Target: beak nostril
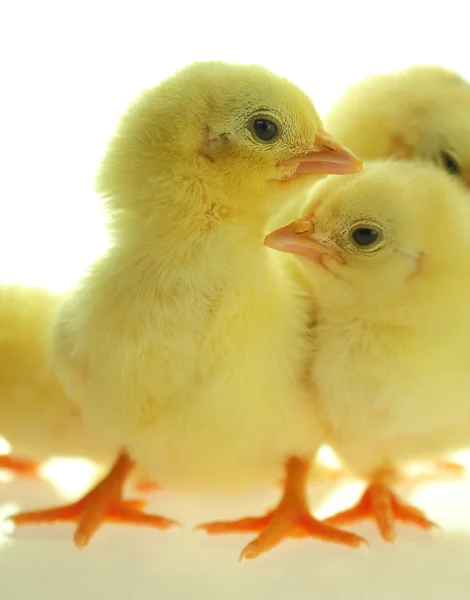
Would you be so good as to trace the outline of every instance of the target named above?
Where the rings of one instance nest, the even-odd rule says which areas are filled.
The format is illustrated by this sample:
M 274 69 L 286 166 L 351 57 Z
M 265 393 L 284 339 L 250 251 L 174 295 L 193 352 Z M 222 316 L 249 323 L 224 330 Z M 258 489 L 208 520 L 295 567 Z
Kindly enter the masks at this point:
M 342 147 L 339 143 L 323 129 L 318 129 L 315 139 L 315 145 L 319 146 L 320 150 L 328 150 L 337 151 Z
M 314 230 L 314 226 L 312 221 L 302 220 L 298 220 L 293 223 L 293 231 L 295 234 L 312 233 Z

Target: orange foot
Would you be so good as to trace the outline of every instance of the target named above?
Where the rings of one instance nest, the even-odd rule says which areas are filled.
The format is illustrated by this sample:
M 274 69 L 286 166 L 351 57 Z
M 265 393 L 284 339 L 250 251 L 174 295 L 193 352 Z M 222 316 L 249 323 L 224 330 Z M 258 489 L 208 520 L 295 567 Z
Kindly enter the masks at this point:
M 85 547 L 95 532 L 104 521 L 137 525 L 144 525 L 162 529 L 166 529 L 178 523 L 160 516 L 147 514 L 142 511 L 144 503 L 140 501 L 122 501 L 122 487 L 134 465 L 132 460 L 126 454 L 122 453 L 107 476 L 79 501 L 71 504 L 50 509 L 20 513 L 10 517 L 16 525 L 47 523 L 70 521 L 78 523 L 74 538 L 77 547 Z
M 458 463 L 453 462 L 445 459 L 435 460 L 434 464 L 437 470 L 446 473 L 461 475 L 461 474 L 465 473 L 466 470 L 464 466 Z
M 19 475 L 30 477 L 34 477 L 38 476 L 39 463 L 23 459 L 17 459 L 9 455 L 0 455 L 0 469 L 5 469 L 13 472 Z
M 350 509 L 335 515 L 324 521 L 329 524 L 335 526 L 349 524 L 368 518 L 375 519 L 383 539 L 389 542 L 393 542 L 396 536 L 395 527 L 395 520 L 415 525 L 424 529 L 430 529 L 438 526 L 425 517 L 423 512 L 412 506 L 404 503 L 391 491 L 390 472 L 384 471 L 376 474 L 357 504 Z
M 240 557 L 250 559 L 254 558 L 278 545 L 282 540 L 288 537 L 312 537 L 353 547 L 357 547 L 362 543 L 366 543 L 364 539 L 354 534 L 336 529 L 315 519 L 310 513 L 306 493 L 306 482 L 310 465 L 310 461 L 294 458 L 289 459 L 286 468 L 287 477 L 284 486 L 284 491 L 282 499 L 277 507 L 262 517 L 246 518 L 234 521 L 208 523 L 200 525 L 197 529 L 203 529 L 210 534 L 260 532 L 258 536 L 242 550 Z
M 400 483 L 416 485 L 422 483 L 428 483 L 431 481 L 436 480 L 440 481 L 447 477 L 459 479 L 465 475 L 467 469 L 462 465 L 448 460 L 443 459 L 432 462 L 434 469 L 416 473 L 407 473 L 406 471 L 400 474 L 397 481 Z
M 416 473 L 418 474 L 404 472 L 397 475 L 397 482 L 407 484 L 417 485 L 423 482 L 427 483 L 433 480 L 441 481 L 444 477 L 459 478 L 465 475 L 467 470 L 463 465 L 444 459 L 440 459 L 433 462 L 434 469 L 427 471 Z M 329 481 L 333 483 L 344 480 L 351 477 L 351 472 L 341 468 L 331 468 L 321 465 L 316 467 L 315 472 L 315 479 L 318 481 Z
M 144 493 L 150 493 L 158 490 L 160 487 L 158 483 L 150 479 L 145 478 L 141 478 L 136 481 L 135 485 L 135 489 L 139 492 Z

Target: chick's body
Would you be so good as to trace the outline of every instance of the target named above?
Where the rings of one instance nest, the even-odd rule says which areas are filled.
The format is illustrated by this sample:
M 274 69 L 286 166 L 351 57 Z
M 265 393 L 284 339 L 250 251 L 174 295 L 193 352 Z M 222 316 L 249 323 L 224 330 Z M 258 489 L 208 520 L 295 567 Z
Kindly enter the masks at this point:
M 0 288 L 0 434 L 11 443 L 14 453 L 39 461 L 56 456 L 85 456 L 98 461 L 112 458 L 112 450 L 105 451 L 100 442 L 85 429 L 78 407 L 64 392 L 49 366 L 46 335 L 59 300 L 56 295 L 44 289 L 2 284 Z
M 311 330 L 313 351 L 312 374 L 318 409 L 330 442 L 346 465 L 356 474 L 373 481 L 378 473 L 398 469 L 404 461 L 439 457 L 442 453 L 464 448 L 470 444 L 470 316 L 468 310 L 470 287 L 470 207 L 465 190 L 448 175 L 435 167 L 389 160 L 369 164 L 365 172 L 353 178 L 329 179 L 317 185 L 305 215 L 297 223 L 272 234 L 266 243 L 299 255 L 311 274 L 318 313 L 316 326 Z M 393 535 L 390 522 L 381 529 L 385 537 L 390 540 Z M 346 522 L 332 519 L 335 524 Z
M 458 74 L 441 67 L 433 66 L 415 66 L 398 72 L 372 76 L 350 87 L 333 107 L 325 119 L 326 126 L 332 135 L 336 136 L 365 160 L 384 158 L 391 156 L 408 160 L 420 159 L 435 163 L 463 180 L 466 185 L 470 185 L 470 84 Z
M 235 113 L 241 111 L 242 126 L 253 111 L 267 110 L 268 92 L 276 96 L 279 113 L 299 103 L 299 122 L 305 121 L 308 134 L 319 121 L 309 100 L 294 87 L 260 69 L 213 64 L 187 69 L 144 95 L 127 114 L 109 150 L 98 179 L 99 190 L 108 196 L 117 245 L 92 271 L 79 290 L 65 306 L 59 323 L 58 362 L 65 358 L 64 379 L 83 368 L 77 399 L 91 428 L 122 445 L 146 467 L 153 471 L 162 485 L 176 487 L 236 486 L 266 478 L 272 481 L 285 457 L 293 453 L 312 455 L 320 439 L 312 406 L 301 384 L 307 349 L 302 335 L 308 315 L 307 306 L 288 284 L 283 283 L 278 261 L 262 244 L 263 225 L 287 184 L 271 183 L 273 190 L 256 190 L 257 178 L 245 172 L 245 166 L 255 173 L 259 156 L 251 154 L 252 141 L 242 140 L 239 165 L 226 131 L 239 127 L 229 119 L 217 123 L 217 107 L 226 94 Z M 187 85 L 194 89 L 192 110 L 187 104 Z M 261 203 L 257 197 L 261 192 L 267 196 Z M 260 77 L 266 88 L 259 93 Z M 184 79 L 187 83 L 184 90 L 179 87 Z
M 74 350 L 79 356 L 85 343 L 88 352 L 87 379 L 82 393 L 77 396 L 90 425 L 97 433 L 124 446 L 164 487 L 189 489 L 210 487 L 218 489 L 274 480 L 285 458 L 291 454 L 312 455 L 321 441 L 312 403 L 302 385 L 307 347 L 304 333 L 308 316 L 308 304 L 284 278 L 275 260 L 263 250 L 259 233 L 251 238 L 245 227 L 219 222 L 214 225 L 220 235 L 213 247 L 187 248 L 188 264 L 167 289 L 158 282 L 158 269 L 139 273 L 132 263 L 123 267 L 123 257 L 104 259 L 86 282 L 86 292 L 94 299 L 86 307 L 95 314 L 88 331 L 90 313 L 79 313 L 67 329 L 79 338 Z M 188 225 L 183 222 L 172 230 L 176 237 Z M 117 267 L 120 271 L 117 280 L 108 276 Z M 230 245 L 223 241 L 224 236 L 230 237 Z
M 62 381 L 83 412 L 87 424 L 100 436 L 122 447 L 164 486 L 180 489 L 230 489 L 274 481 L 285 460 L 294 455 L 309 461 L 321 441 L 321 434 L 305 380 L 308 347 L 305 334 L 310 307 L 294 280 L 289 281 L 277 256 L 262 245 L 264 229 L 270 216 L 289 195 L 310 187 L 314 174 L 356 172 L 361 162 L 327 135 L 310 100 L 297 87 L 260 67 L 232 65 L 214 62 L 193 64 L 142 95 L 128 111 L 108 149 L 98 177 L 98 189 L 107 200 L 115 246 L 96 265 L 60 309 L 55 327 L 55 362 Z M 297 487 L 304 487 L 304 468 L 294 461 L 291 465 Z M 306 509 L 302 491 L 296 505 Z
M 460 293 L 470 292 L 468 285 L 435 299 L 440 305 L 433 318 L 442 318 L 440 326 L 436 326 L 431 313 L 427 319 L 418 313 L 412 316 L 420 325 L 412 328 L 401 320 L 386 323 L 352 314 L 339 318 L 335 311 L 320 310 L 320 319 L 315 332 L 315 347 L 320 349 L 316 354 L 313 374 L 319 396 L 323 399 L 321 409 L 331 441 L 345 463 L 359 476 L 370 477 L 377 468 L 400 467 L 405 461 L 439 457 L 444 453 L 469 446 L 470 407 L 467 399 L 470 385 L 467 370 L 469 356 L 467 332 L 462 327 L 463 310 L 454 312 L 454 304 L 450 304 L 453 315 L 448 315 L 449 308 L 442 305 L 446 301 L 453 302 Z M 447 326 L 452 331 L 442 331 Z

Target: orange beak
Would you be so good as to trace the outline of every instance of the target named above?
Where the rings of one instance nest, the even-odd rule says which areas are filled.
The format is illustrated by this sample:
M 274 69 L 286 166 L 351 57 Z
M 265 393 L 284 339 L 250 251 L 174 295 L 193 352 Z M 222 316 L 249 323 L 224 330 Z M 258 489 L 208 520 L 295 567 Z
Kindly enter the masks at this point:
M 361 160 L 347 148 L 332 138 L 324 129 L 320 128 L 317 132 L 315 139 L 315 149 L 310 152 L 294 156 L 280 163 L 285 165 L 297 163 L 298 165 L 294 173 L 286 178 L 292 178 L 298 175 L 309 174 L 350 174 L 362 171 L 363 165 Z
M 327 256 L 343 264 L 346 262 L 339 250 L 328 245 L 324 242 L 318 240 L 313 237 L 314 227 L 313 222 L 304 218 L 300 218 L 279 229 L 272 232 L 265 237 L 264 242 L 266 246 L 279 251 L 305 257 L 310 260 L 319 264 L 323 265 L 323 258 Z

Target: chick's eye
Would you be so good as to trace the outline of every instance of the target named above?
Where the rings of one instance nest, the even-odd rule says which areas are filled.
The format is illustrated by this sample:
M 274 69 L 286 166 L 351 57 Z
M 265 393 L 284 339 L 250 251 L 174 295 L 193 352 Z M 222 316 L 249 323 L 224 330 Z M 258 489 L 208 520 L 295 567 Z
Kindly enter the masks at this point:
M 267 119 L 262 118 L 258 118 L 253 121 L 252 125 L 252 129 L 254 136 L 260 140 L 265 141 L 272 141 L 276 136 L 278 132 L 278 128 L 275 123 Z
M 359 227 L 352 231 L 352 238 L 354 242 L 357 246 L 365 247 L 370 246 L 376 243 L 379 238 L 379 234 L 378 231 L 372 228 L 363 227 Z
M 460 174 L 460 167 L 455 158 L 454 158 L 448 153 L 442 150 L 441 157 L 444 168 L 451 174 Z

